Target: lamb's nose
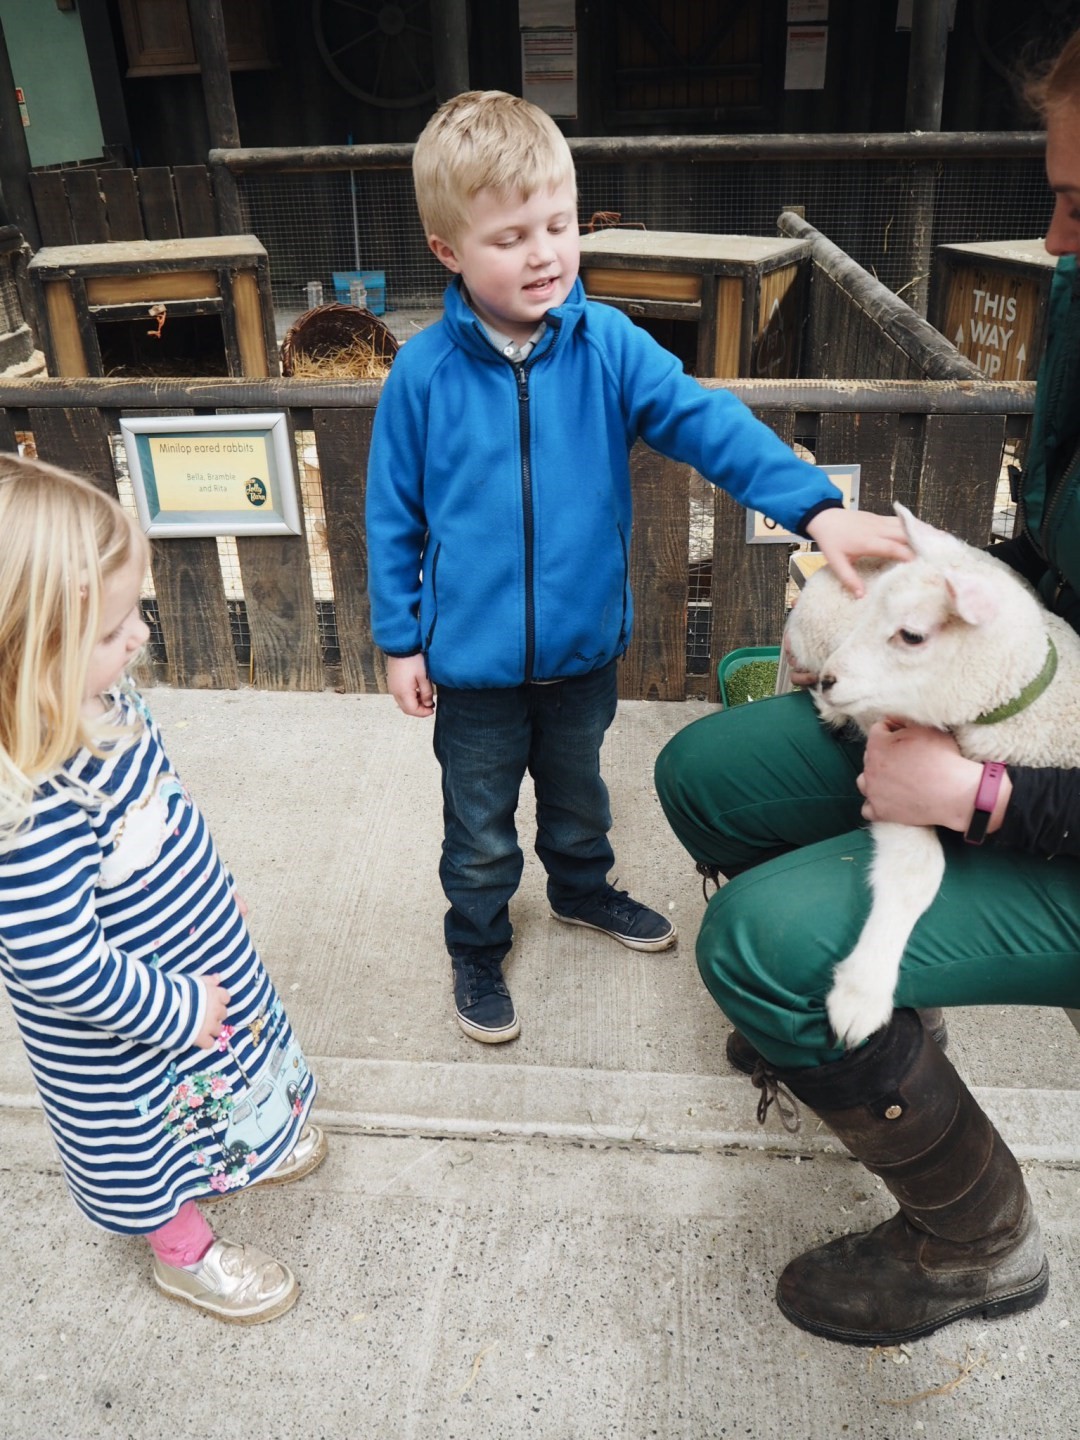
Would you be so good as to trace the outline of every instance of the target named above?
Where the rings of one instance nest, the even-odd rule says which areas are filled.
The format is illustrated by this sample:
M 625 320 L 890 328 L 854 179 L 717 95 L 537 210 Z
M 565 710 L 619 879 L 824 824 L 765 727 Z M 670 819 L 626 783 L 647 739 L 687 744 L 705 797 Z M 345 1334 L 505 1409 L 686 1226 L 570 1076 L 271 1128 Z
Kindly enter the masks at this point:
M 827 692 L 833 687 L 836 682 L 836 676 L 827 673 L 819 677 L 818 687 L 823 692 Z

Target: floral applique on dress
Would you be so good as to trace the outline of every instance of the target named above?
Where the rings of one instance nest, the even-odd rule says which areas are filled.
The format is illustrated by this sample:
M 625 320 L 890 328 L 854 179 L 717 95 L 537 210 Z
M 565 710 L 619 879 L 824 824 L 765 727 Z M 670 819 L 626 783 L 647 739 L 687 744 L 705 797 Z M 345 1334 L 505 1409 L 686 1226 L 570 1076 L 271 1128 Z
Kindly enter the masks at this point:
M 220 1070 L 196 1072 L 179 1081 L 174 1067 L 166 1078 L 174 1087 L 167 1100 L 162 1124 L 172 1140 L 190 1146 L 196 1165 L 206 1173 L 209 1191 L 222 1193 L 248 1185 L 263 1147 L 276 1142 L 292 1118 L 304 1112 L 303 1091 L 310 1071 L 296 1038 L 284 1038 L 286 1027 L 284 1008 L 276 996 L 269 1010 L 239 1029 L 250 1031 L 252 1051 L 270 1047 L 254 1082 L 249 1076 L 233 1042 L 238 1032 L 232 1025 L 224 1024 L 216 1042 L 218 1050 L 229 1055 L 243 1081 L 235 1093 Z

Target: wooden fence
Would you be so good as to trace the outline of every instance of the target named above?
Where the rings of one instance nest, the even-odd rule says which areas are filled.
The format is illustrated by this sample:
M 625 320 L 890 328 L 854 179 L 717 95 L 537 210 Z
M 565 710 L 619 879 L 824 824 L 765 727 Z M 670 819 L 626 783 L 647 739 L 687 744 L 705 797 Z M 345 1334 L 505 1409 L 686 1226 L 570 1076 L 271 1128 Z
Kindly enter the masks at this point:
M 220 233 L 211 174 L 205 165 L 141 167 L 137 169 L 84 167 L 30 172 L 30 188 L 43 246 L 62 246 L 148 239 L 155 240 L 214 235 Z
M 983 373 L 943 335 L 811 224 L 794 212 L 783 211 L 778 218 L 778 230 L 787 237 L 810 241 L 812 258 L 809 308 L 802 350 L 802 372 L 819 379 L 979 380 Z
M 321 645 L 309 547 L 302 536 L 238 537 L 235 542 L 250 640 L 250 666 L 243 672 L 238 663 L 217 543 L 213 538 L 161 539 L 153 547 L 154 610 L 165 650 L 156 677 L 175 686 L 317 690 L 329 686 L 370 694 L 385 689 L 384 661 L 372 643 L 367 597 L 367 553 L 363 518 L 366 464 L 379 385 L 300 381 L 64 379 L 0 384 L 0 449 L 12 450 L 29 436 L 40 458 L 92 475 L 107 489 L 116 490 L 116 438 L 121 415 L 285 412 L 295 433 L 309 433 L 317 462 L 339 657 L 329 664 Z M 822 463 L 861 463 L 861 507 L 884 512 L 898 498 L 927 520 L 981 544 L 989 538 L 995 491 L 1006 444 L 1023 441 L 1033 401 L 1033 383 L 996 384 L 980 381 L 909 382 L 732 381 L 724 383 L 789 443 L 798 440 Z M 687 694 L 688 519 L 691 493 L 699 488 L 690 470 L 639 445 L 633 455 L 635 526 L 631 563 L 638 616 L 634 639 L 620 672 L 623 697 L 681 701 Z M 732 647 L 776 642 L 785 614 L 788 544 L 746 544 L 746 513 L 723 492 L 715 492 L 710 600 L 713 617 L 707 694 L 716 698 L 716 663 Z

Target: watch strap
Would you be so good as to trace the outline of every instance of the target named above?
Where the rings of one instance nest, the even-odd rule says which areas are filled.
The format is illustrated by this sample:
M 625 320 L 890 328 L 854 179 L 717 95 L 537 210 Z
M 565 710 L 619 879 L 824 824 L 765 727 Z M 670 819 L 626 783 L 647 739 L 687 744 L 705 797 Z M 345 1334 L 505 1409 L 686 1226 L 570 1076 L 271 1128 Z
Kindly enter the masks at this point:
M 1006 766 L 1003 762 L 984 762 L 980 781 L 975 800 L 971 819 L 964 837 L 967 843 L 979 845 L 984 842 L 999 793 Z

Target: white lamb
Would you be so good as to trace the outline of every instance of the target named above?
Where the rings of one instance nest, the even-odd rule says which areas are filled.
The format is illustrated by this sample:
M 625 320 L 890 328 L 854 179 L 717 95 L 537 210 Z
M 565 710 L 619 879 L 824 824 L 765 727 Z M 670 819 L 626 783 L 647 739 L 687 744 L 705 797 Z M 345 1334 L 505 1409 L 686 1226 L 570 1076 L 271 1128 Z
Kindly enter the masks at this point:
M 785 637 L 796 666 L 820 677 L 811 694 L 824 721 L 838 728 L 851 721 L 865 732 L 876 721 L 890 717 L 951 732 L 965 757 L 1040 767 L 1080 767 L 1080 638 L 1064 621 L 1048 612 L 1024 581 L 1006 565 L 921 521 L 896 504 L 916 559 L 898 565 L 863 564 L 866 596 L 853 600 L 826 566 L 809 579 L 789 620 Z M 889 1020 L 901 958 L 914 925 L 935 897 L 943 875 L 944 855 L 935 829 L 874 822 L 870 913 L 854 950 L 837 965 L 826 1007 L 835 1035 L 853 1047 Z

